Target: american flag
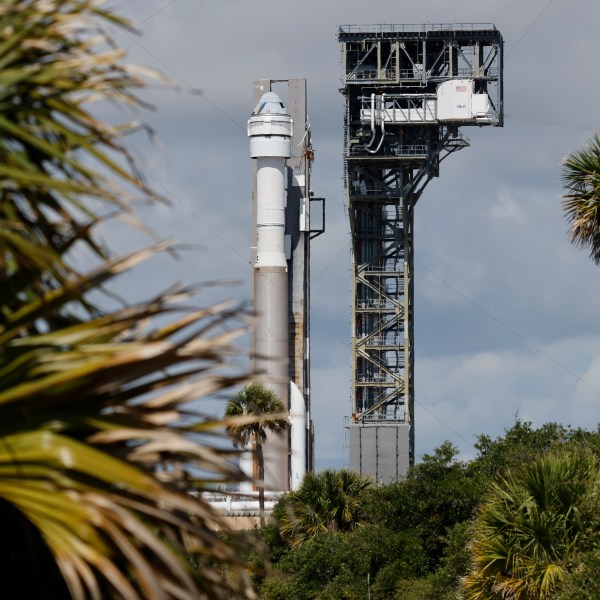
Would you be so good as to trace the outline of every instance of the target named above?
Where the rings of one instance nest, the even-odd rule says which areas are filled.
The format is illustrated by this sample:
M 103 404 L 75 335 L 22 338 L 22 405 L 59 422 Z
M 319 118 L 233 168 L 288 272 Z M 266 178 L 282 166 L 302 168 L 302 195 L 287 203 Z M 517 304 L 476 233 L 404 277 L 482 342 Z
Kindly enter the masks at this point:
M 465 93 L 467 92 L 467 86 L 465 85 L 458 85 L 455 90 L 456 92 Z

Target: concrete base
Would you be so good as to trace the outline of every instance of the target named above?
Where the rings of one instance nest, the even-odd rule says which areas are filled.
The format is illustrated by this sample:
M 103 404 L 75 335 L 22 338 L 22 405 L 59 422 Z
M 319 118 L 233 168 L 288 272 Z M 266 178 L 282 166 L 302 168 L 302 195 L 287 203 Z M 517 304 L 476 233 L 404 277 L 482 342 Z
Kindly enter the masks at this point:
M 405 423 L 375 423 L 373 424 L 353 424 L 349 426 L 350 456 L 350 469 L 360 474 L 372 477 L 377 484 L 386 484 L 395 482 L 406 477 L 411 462 L 410 451 L 410 425 Z
M 259 516 L 225 516 L 225 521 L 231 530 L 238 531 L 243 531 L 257 529 L 260 527 L 260 520 Z M 267 515 L 267 521 L 270 517 L 270 515 Z

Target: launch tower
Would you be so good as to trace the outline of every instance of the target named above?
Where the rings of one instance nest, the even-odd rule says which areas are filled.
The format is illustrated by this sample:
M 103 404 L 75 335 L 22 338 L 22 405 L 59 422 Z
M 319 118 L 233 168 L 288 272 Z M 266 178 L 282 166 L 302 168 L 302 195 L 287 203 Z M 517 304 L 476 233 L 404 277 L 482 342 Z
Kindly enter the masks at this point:
M 439 165 L 446 156 L 470 145 L 460 130 L 463 126 L 503 126 L 503 38 L 493 24 L 455 24 L 341 26 L 337 35 L 341 44 L 345 106 L 344 137 L 344 174 L 352 242 L 352 413 L 350 425 L 350 466 L 355 471 L 373 476 L 381 484 L 402 478 L 414 460 L 414 306 L 413 241 L 414 208 L 426 184 L 439 174 Z

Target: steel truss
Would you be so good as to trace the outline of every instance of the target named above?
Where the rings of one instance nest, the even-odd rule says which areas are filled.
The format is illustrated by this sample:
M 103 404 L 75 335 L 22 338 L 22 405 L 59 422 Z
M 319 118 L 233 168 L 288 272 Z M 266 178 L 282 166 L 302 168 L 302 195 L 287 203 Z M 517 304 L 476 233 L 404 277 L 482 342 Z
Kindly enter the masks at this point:
M 344 172 L 352 240 L 352 292 L 353 296 L 352 383 L 351 467 L 361 472 L 370 471 L 363 466 L 369 462 L 377 480 L 393 480 L 405 474 L 406 467 L 392 466 L 381 472 L 379 456 L 373 459 L 365 454 L 392 451 L 369 443 L 356 442 L 355 427 L 408 426 L 407 448 L 395 450 L 408 456 L 408 465 L 414 461 L 414 287 L 413 230 L 415 205 L 428 182 L 439 175 L 439 165 L 447 156 L 470 145 L 458 128 L 464 125 L 503 125 L 502 36 L 493 25 L 448 25 L 429 25 L 341 26 L 338 35 L 342 50 L 344 94 L 346 99 L 344 130 Z M 472 81 L 474 93 L 489 96 L 489 109 L 475 121 L 438 121 L 437 90 L 447 80 Z

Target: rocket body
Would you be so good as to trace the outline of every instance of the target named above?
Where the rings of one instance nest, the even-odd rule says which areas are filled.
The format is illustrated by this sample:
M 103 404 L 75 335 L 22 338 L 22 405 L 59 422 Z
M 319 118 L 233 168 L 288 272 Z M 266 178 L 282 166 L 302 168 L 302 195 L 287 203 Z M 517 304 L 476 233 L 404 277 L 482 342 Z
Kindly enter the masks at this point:
M 257 202 L 257 252 L 255 268 L 270 267 L 282 268 L 287 272 L 287 266 L 284 243 L 285 239 L 285 159 L 280 157 L 257 157 L 257 168 L 256 194 Z
M 291 447 L 290 470 L 290 487 L 293 492 L 299 489 L 306 473 L 306 444 L 307 434 L 306 430 L 307 424 L 307 413 L 303 395 L 295 383 L 291 381 L 290 388 L 290 433 Z
M 289 367 L 287 262 L 285 252 L 286 159 L 291 156 L 292 120 L 277 94 L 269 91 L 263 95 L 248 122 L 248 135 L 250 139 L 250 157 L 257 159 L 256 184 L 256 213 L 257 247 L 254 269 L 254 309 L 256 316 L 253 347 L 255 371 L 270 389 L 274 391 L 289 412 Z M 289 439 L 287 434 L 279 435 L 268 433 L 263 449 L 265 466 L 265 489 L 272 491 L 287 491 L 290 485 L 289 464 Z

